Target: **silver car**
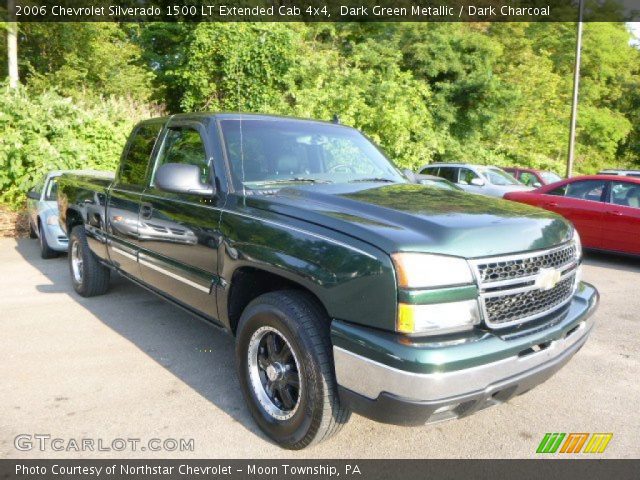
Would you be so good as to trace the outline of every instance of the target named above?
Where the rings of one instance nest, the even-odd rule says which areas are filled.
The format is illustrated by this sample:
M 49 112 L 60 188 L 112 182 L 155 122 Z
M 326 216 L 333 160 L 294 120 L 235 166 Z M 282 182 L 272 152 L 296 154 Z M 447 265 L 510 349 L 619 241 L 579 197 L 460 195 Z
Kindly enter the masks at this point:
M 56 257 L 59 252 L 67 252 L 68 240 L 58 223 L 57 187 L 57 180 L 63 173 L 84 173 L 88 174 L 105 173 L 86 170 L 65 170 L 63 171 L 53 171 L 49 173 L 32 189 L 28 192 L 27 205 L 29 218 L 30 238 L 39 238 L 41 257 L 45 259 Z
M 518 191 L 533 190 L 533 188 L 525 185 L 517 180 L 512 176 L 498 167 L 471 164 L 455 163 L 434 163 L 422 167 L 419 172 L 421 174 L 438 176 L 444 178 L 457 185 L 467 192 L 502 198 L 507 192 Z

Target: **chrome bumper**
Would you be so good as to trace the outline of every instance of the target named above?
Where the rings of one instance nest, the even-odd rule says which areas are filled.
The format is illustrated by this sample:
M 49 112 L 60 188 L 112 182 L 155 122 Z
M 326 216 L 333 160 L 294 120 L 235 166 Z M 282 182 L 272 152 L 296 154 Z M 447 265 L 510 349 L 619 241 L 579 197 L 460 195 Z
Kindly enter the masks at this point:
M 445 403 L 456 398 L 480 396 L 489 397 L 511 385 L 526 385 L 527 390 L 544 381 L 572 357 L 586 341 L 594 325 L 592 314 L 597 302 L 597 294 L 594 289 L 595 300 L 588 305 L 583 302 L 573 301 L 563 322 L 570 327 L 557 337 L 543 343 L 529 345 L 516 354 L 500 360 L 464 369 L 423 374 L 398 369 L 373 360 L 336 346 L 333 348 L 337 381 L 340 387 L 367 399 L 375 400 L 383 394 L 392 396 L 410 402 Z

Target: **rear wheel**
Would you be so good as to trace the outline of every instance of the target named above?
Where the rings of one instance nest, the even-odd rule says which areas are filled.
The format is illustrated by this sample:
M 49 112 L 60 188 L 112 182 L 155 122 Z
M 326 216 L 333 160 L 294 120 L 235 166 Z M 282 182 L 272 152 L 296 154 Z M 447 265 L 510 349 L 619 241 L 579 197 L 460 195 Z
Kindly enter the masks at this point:
M 98 259 L 88 246 L 86 238 L 86 234 L 82 226 L 77 226 L 72 229 L 69 241 L 69 256 L 68 254 L 70 272 L 73 286 L 77 293 L 85 297 L 97 296 L 103 294 L 107 291 L 109 284 L 110 273 L 109 269 L 100 263 Z
M 334 434 L 349 420 L 349 411 L 340 403 L 335 379 L 329 330 L 329 320 L 324 311 L 310 295 L 296 291 L 284 291 L 264 294 L 252 301 L 242 314 L 237 331 L 236 354 L 240 383 L 251 413 L 261 429 L 271 438 L 285 448 L 300 449 L 328 438 Z
M 55 257 L 59 254 L 49 246 L 46 236 L 46 229 L 42 226 L 41 222 L 38 222 L 38 233 L 40 249 L 41 258 L 46 259 L 50 259 Z

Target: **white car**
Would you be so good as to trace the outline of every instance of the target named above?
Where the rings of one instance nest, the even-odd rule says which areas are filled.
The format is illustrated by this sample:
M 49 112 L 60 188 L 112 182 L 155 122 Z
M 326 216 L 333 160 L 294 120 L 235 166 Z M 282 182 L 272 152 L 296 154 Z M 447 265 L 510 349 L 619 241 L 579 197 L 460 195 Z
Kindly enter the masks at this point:
M 497 167 L 471 164 L 455 163 L 434 163 L 422 167 L 419 171 L 420 174 L 427 175 L 434 175 L 444 178 L 457 185 L 467 192 L 502 198 L 507 192 L 533 190 L 533 188 L 525 185 L 517 180 L 511 175 Z
M 29 218 L 30 238 L 39 238 L 41 257 L 47 259 L 55 257 L 58 253 L 67 251 L 68 245 L 68 239 L 58 223 L 59 215 L 57 200 L 57 179 L 64 173 L 104 174 L 104 172 L 76 170 L 68 170 L 64 171 L 53 171 L 44 176 L 27 194 L 27 206 Z M 114 175 L 108 172 L 109 177 Z
M 640 177 L 640 170 L 632 170 L 612 169 L 606 169 L 608 170 L 603 170 L 598 172 L 598 175 L 618 175 L 625 176 Z

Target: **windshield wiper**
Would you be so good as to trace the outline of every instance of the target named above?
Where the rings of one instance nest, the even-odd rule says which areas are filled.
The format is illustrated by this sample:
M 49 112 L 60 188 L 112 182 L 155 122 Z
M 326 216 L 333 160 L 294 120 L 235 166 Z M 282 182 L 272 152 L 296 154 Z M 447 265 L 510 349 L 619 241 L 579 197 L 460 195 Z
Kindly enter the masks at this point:
M 259 182 L 254 182 L 261 184 L 273 184 L 294 183 L 298 182 L 301 183 L 332 183 L 331 181 L 327 180 L 318 179 L 302 177 L 293 177 L 295 178 L 283 179 L 266 180 Z
M 396 183 L 396 180 L 380 177 L 373 177 L 371 178 L 363 178 L 350 180 L 349 183 L 364 182 L 379 182 Z

